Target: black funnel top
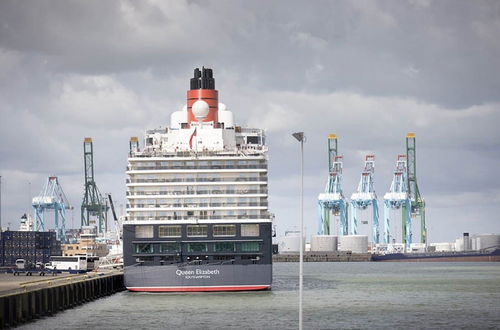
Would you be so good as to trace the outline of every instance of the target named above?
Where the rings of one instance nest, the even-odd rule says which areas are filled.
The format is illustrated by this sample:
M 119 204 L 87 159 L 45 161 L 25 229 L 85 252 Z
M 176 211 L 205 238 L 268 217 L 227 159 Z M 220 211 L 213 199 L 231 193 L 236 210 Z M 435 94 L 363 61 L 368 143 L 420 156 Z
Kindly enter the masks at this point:
M 199 68 L 194 69 L 194 77 L 190 79 L 190 88 L 191 90 L 200 89 L 215 89 L 215 80 L 213 77 L 213 73 L 212 69 L 202 67 L 201 72 Z

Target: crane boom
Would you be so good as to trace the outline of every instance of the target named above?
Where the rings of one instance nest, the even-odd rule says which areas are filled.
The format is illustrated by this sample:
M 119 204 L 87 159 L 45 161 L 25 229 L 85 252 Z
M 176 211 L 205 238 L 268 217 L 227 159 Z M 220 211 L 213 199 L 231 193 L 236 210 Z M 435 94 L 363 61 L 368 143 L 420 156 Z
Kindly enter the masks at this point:
M 108 198 L 110 203 L 110 206 L 112 211 L 113 217 L 115 222 L 119 220 L 118 219 L 116 215 L 114 204 L 112 199 L 111 194 L 108 194 Z

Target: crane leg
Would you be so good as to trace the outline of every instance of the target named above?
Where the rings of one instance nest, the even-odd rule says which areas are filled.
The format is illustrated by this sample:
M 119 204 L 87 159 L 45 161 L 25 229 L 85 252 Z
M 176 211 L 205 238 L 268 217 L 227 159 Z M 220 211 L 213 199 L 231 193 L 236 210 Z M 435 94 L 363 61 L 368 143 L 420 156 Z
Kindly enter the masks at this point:
M 390 201 L 386 200 L 384 202 L 384 243 L 389 244 L 390 242 L 390 211 L 389 202 Z
M 352 203 L 351 201 L 351 234 L 353 235 L 357 235 L 358 232 L 357 227 L 356 208 L 353 201 Z
M 375 198 L 373 201 L 372 199 L 373 215 L 373 226 L 372 230 L 373 238 L 373 243 L 378 244 L 379 242 L 380 237 L 379 228 L 379 219 L 378 202 Z

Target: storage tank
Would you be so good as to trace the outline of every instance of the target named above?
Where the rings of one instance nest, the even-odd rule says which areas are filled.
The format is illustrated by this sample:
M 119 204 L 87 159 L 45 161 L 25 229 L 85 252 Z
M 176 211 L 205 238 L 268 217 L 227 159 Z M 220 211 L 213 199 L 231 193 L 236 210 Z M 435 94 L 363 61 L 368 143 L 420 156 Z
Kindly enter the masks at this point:
M 339 241 L 339 251 L 351 251 L 354 253 L 367 253 L 368 247 L 368 235 L 347 235 L 345 236 L 340 236 Z
M 300 251 L 300 233 L 298 232 L 287 232 L 283 238 L 282 238 L 280 243 L 279 246 L 279 252 L 282 253 L 299 253 Z M 303 245 L 305 248 L 305 240 L 303 240 Z
M 312 235 L 311 240 L 311 251 L 322 252 L 333 251 L 337 251 L 338 239 L 338 237 L 333 235 Z
M 455 250 L 455 243 L 443 242 L 439 243 L 433 243 L 430 245 L 435 247 L 435 252 L 450 252 Z
M 471 242 L 469 237 L 469 233 L 463 233 L 463 250 L 466 251 L 470 251 L 471 249 Z
M 500 235 L 496 234 L 480 234 L 474 236 L 476 248 L 478 250 L 500 248 Z

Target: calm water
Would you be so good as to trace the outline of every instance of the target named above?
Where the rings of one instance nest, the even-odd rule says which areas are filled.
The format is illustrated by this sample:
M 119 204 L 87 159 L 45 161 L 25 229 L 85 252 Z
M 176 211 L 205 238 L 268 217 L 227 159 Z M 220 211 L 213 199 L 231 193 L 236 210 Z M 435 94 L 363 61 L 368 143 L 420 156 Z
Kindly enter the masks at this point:
M 304 263 L 304 329 L 371 328 L 404 328 L 413 329 L 434 328 L 473 329 L 500 328 L 500 263 Z M 156 294 L 123 292 L 58 314 L 26 325 L 21 329 L 226 329 L 230 328 L 251 329 L 282 329 L 297 328 L 298 318 L 298 263 L 275 263 L 273 290 L 266 292 L 220 293 Z

